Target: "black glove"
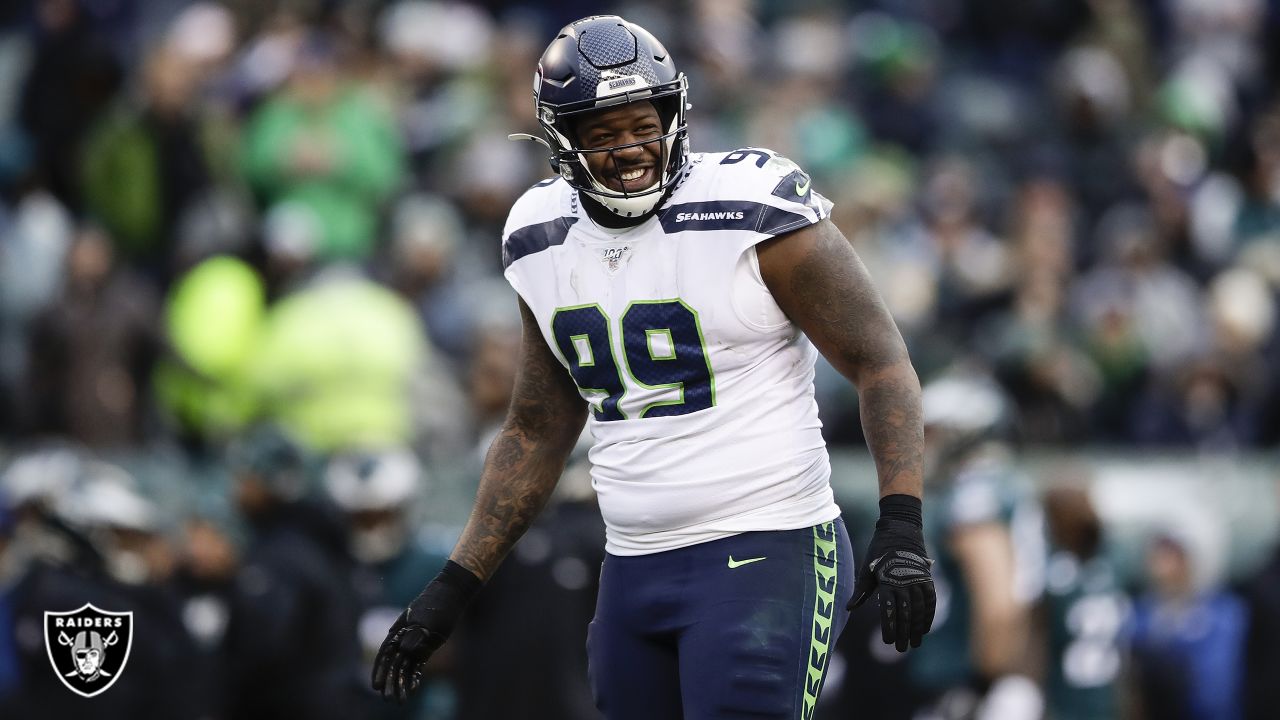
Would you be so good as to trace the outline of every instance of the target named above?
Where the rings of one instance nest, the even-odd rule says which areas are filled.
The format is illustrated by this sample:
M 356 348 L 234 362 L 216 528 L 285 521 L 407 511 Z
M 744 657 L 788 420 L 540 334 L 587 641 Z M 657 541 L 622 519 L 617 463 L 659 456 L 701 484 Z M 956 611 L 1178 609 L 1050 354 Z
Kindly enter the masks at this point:
M 394 698 L 402 702 L 421 685 L 423 669 L 430 656 L 445 642 L 457 623 L 464 609 L 483 584 L 472 572 L 449 559 L 440 572 L 411 603 L 392 625 L 374 660 L 371 686 L 386 699 Z
M 930 630 L 934 618 L 936 595 L 930 571 L 932 562 L 927 556 L 923 542 L 921 501 L 913 496 L 896 494 L 880 499 L 880 515 L 866 555 L 857 575 L 854 594 L 847 607 L 851 610 L 860 606 L 875 592 L 881 611 L 882 639 L 887 644 L 895 644 L 898 652 L 905 652 L 908 646 L 919 647 L 923 635 Z

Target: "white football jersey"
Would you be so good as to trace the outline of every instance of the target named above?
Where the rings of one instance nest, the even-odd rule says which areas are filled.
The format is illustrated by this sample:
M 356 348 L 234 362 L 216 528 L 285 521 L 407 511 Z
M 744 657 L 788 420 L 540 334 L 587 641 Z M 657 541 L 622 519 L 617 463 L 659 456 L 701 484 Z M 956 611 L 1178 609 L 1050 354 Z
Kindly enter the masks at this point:
M 760 276 L 754 245 L 764 240 L 817 222 L 829 214 L 831 203 L 810 188 L 810 178 L 792 162 L 764 149 L 692 154 L 683 180 L 657 214 L 633 229 L 612 233 L 596 225 L 581 208 L 577 192 L 559 178 L 536 184 L 514 204 L 503 233 L 505 276 L 531 309 L 548 344 L 572 376 L 590 407 L 592 478 L 607 529 L 607 551 L 616 555 L 638 555 L 674 549 L 746 531 L 795 529 L 833 520 L 839 513 L 829 483 L 830 470 L 813 391 L 815 349 L 776 304 Z

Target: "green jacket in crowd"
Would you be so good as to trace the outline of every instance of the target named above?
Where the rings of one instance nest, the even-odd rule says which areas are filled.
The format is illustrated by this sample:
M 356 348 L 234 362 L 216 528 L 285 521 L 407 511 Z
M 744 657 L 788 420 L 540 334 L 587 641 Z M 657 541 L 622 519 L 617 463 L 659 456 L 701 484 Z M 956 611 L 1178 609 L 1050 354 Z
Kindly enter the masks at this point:
M 342 90 L 325 106 L 309 106 L 284 93 L 269 101 L 252 116 L 245 132 L 242 163 L 251 187 L 266 206 L 288 201 L 313 211 L 321 233 L 316 250 L 317 260 L 366 259 L 374 248 L 379 207 L 395 190 L 403 175 L 402 149 L 391 112 L 366 91 Z
M 237 131 L 233 124 L 214 117 L 174 118 L 163 120 L 138 109 L 122 106 L 102 117 L 85 141 L 81 170 L 86 210 L 109 231 L 123 257 L 135 261 L 164 262 L 178 238 L 172 236 L 182 215 L 214 186 L 231 184 L 236 173 L 230 159 L 238 142 Z

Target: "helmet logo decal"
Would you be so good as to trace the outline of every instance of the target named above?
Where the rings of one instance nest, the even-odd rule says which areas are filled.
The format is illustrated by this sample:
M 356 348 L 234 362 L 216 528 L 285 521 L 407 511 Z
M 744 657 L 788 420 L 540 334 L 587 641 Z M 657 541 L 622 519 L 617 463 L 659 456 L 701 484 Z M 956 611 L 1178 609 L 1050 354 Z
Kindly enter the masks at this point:
M 62 612 L 45 611 L 44 616 L 44 633 L 47 653 L 56 675 L 69 690 L 88 699 L 104 692 L 112 686 L 125 669 L 131 648 L 133 621 L 133 612 L 112 612 L 99 609 L 91 604 L 86 604 L 77 610 Z

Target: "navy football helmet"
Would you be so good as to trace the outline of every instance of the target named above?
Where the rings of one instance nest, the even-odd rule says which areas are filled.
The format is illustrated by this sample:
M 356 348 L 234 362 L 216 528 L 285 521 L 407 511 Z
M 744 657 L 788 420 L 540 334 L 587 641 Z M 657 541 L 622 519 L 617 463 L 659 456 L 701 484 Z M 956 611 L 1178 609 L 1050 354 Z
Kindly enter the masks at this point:
M 648 31 L 615 15 L 586 17 L 563 28 L 542 55 L 534 80 L 536 115 L 551 151 L 550 164 L 571 186 L 587 194 L 619 217 L 638 218 L 651 212 L 680 177 L 688 157 L 686 111 L 688 107 L 686 75 L 678 71 L 665 47 Z M 582 149 L 574 125 L 584 115 L 603 108 L 641 101 L 653 103 L 664 127 L 659 138 L 601 148 Z M 585 155 L 596 153 L 613 153 L 622 149 L 661 141 L 661 175 L 652 186 L 635 192 L 613 191 L 590 172 Z

